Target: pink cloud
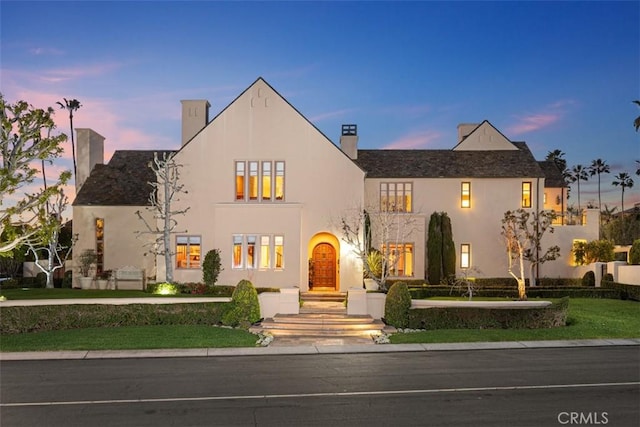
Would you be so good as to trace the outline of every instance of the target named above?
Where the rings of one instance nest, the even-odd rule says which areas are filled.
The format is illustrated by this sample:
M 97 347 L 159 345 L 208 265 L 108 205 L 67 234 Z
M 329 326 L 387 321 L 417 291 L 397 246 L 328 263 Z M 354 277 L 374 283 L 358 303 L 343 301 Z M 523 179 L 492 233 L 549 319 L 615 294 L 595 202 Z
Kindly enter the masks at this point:
M 540 129 L 545 128 L 558 121 L 562 117 L 558 114 L 534 114 L 528 116 L 520 117 L 518 122 L 508 127 L 507 130 L 510 134 L 517 135 L 539 130 Z
M 319 114 L 315 116 L 308 118 L 312 123 L 320 122 L 321 121 L 338 117 L 344 117 L 346 114 L 351 113 L 355 111 L 354 109 L 341 109 L 343 110 L 338 110 Z
M 34 47 L 29 49 L 29 53 L 33 55 L 39 56 L 44 55 L 60 55 L 64 54 L 64 51 L 55 48 L 45 47 Z
M 433 143 L 441 137 L 441 133 L 434 131 L 425 131 L 408 134 L 385 145 L 382 149 L 423 149 L 433 145 Z

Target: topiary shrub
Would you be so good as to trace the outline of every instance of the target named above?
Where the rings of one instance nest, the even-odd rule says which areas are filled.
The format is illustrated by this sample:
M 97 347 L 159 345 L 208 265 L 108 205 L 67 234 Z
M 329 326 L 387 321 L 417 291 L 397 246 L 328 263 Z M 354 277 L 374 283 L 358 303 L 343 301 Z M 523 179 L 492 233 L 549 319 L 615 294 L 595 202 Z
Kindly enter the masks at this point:
M 640 239 L 636 239 L 633 243 L 628 256 L 628 263 L 632 265 L 640 265 Z
M 225 325 L 247 329 L 254 323 L 260 320 L 260 309 L 257 291 L 253 286 L 251 282 L 247 280 L 241 280 L 236 287 L 232 295 L 232 300 L 228 305 L 228 307 L 222 318 L 222 323 Z
M 603 277 L 601 282 L 613 282 L 614 280 L 614 278 L 612 274 L 610 273 L 606 273 Z
M 408 326 L 409 320 L 409 313 L 411 306 L 411 296 L 407 284 L 401 281 L 393 284 L 388 292 L 385 303 L 385 320 L 387 324 L 400 328 L 404 328 Z
M 221 264 L 220 253 L 218 249 L 213 249 L 208 251 L 204 258 L 203 267 L 203 279 L 204 283 L 208 286 L 214 286 L 217 280 L 220 273 L 223 269 Z
M 582 286 L 595 286 L 595 273 L 592 271 L 588 271 L 583 275 L 582 282 Z

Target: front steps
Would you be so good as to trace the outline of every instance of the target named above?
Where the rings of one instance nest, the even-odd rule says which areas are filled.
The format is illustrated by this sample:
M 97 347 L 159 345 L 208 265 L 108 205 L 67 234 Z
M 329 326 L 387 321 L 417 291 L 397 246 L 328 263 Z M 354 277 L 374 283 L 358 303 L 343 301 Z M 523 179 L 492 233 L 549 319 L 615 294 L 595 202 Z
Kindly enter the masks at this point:
M 250 331 L 256 333 L 267 333 L 274 336 L 274 341 L 272 345 L 298 345 L 305 344 L 314 345 L 373 344 L 372 335 L 377 336 L 383 332 L 394 332 L 380 320 L 374 320 L 370 315 L 347 315 L 345 302 L 346 294 L 335 292 L 301 292 L 301 299 L 303 303 L 299 314 L 277 314 L 272 318 L 266 318 L 259 324 L 251 327 Z

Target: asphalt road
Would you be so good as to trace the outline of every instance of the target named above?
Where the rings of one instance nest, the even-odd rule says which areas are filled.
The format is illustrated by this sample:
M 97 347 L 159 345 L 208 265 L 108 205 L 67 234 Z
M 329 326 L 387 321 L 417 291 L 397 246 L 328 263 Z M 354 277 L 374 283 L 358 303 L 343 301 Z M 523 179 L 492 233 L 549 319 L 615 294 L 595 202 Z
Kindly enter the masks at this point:
M 640 346 L 549 349 L 451 351 L 406 353 L 252 356 L 194 358 L 29 361 L 3 361 L 0 367 L 0 423 L 3 427 L 22 426 L 422 426 L 546 426 L 577 425 L 640 426 Z

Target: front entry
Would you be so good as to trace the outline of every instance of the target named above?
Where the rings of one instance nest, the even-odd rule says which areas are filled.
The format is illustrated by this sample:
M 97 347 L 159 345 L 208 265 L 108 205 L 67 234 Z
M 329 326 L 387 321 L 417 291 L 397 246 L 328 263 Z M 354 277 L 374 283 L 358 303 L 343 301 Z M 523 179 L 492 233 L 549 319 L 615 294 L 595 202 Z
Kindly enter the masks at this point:
M 335 249 L 330 243 L 319 243 L 313 248 L 312 257 L 311 286 L 313 290 L 336 290 L 336 254 Z

